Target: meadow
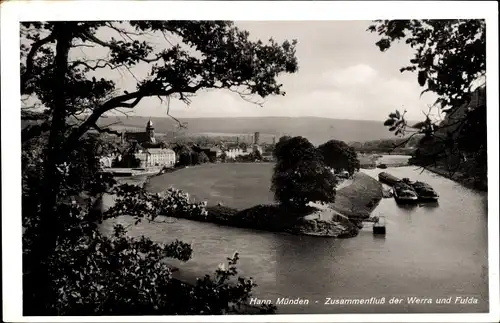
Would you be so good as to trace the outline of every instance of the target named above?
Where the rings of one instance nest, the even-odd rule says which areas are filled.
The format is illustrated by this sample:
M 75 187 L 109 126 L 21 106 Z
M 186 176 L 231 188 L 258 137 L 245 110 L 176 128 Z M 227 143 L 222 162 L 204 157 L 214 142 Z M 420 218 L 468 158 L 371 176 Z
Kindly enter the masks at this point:
M 223 163 L 219 164 L 206 164 L 180 169 L 176 171 L 151 178 L 147 186 L 148 191 L 156 193 L 164 191 L 170 186 L 174 187 L 183 191 L 188 192 L 191 198 L 197 201 L 207 201 L 209 206 L 217 205 L 220 201 L 223 205 L 239 210 L 241 210 L 261 204 L 274 204 L 274 199 L 273 194 L 270 190 L 270 186 L 273 168 L 274 163 Z
M 207 164 L 186 168 L 151 178 L 147 186 L 147 190 L 155 193 L 164 191 L 171 186 L 189 193 L 191 198 L 197 201 L 207 201 L 208 206 L 214 206 L 220 203 L 224 206 L 240 211 L 260 205 L 271 205 L 276 204 L 273 194 L 270 190 L 271 180 L 274 163 L 224 163 L 222 164 Z M 367 218 L 382 196 L 382 191 L 380 183 L 366 174 L 356 172 L 351 184 L 337 190 L 336 201 L 329 206 L 336 211 L 353 219 Z

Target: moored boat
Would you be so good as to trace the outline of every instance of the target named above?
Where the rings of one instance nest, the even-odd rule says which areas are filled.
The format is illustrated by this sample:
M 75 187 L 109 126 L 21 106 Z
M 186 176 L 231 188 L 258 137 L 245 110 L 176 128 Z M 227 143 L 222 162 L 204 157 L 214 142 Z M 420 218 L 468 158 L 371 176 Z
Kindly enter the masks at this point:
M 399 182 L 401 183 L 396 183 L 393 187 L 393 194 L 395 199 L 397 203 L 414 203 L 418 201 L 418 196 L 414 189 L 409 185 Z
M 424 182 L 421 182 L 417 181 L 411 184 L 411 185 L 417 194 L 420 201 L 438 201 L 439 197 L 439 196 L 435 190 L 428 184 Z
M 400 183 L 401 181 L 400 179 L 386 172 L 380 172 L 378 176 L 380 182 L 383 182 L 392 186 L 393 185 L 397 184 L 395 183 Z

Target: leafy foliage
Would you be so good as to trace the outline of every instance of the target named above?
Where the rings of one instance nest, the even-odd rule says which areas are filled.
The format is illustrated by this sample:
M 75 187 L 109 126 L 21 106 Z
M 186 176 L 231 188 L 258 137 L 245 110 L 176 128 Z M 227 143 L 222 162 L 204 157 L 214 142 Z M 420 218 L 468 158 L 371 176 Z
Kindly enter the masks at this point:
M 282 137 L 275 147 L 274 155 L 276 156 L 277 160 L 274 170 L 271 189 L 275 195 L 275 199 L 284 205 L 289 205 L 299 208 L 304 208 L 308 202 L 325 202 L 329 203 L 334 202 L 336 190 L 335 189 L 337 182 L 335 177 L 326 166 L 320 153 L 308 140 L 302 137 L 284 138 Z
M 261 152 L 259 151 L 261 150 L 255 149 L 254 150 L 251 155 L 254 160 L 262 161 L 263 157 Z
M 425 120 L 410 127 L 412 134 L 422 134 L 418 163 L 424 166 L 440 164 L 457 163 L 471 157 L 484 163 L 478 167 L 486 171 L 486 129 L 486 112 L 485 103 L 477 104 L 474 98 L 485 91 L 486 59 L 486 25 L 484 20 L 471 19 L 465 20 L 378 20 L 367 29 L 382 36 L 376 44 L 382 52 L 388 50 L 394 42 L 403 41 L 414 50 L 414 57 L 409 61 L 410 65 L 401 68 L 401 72 L 416 72 L 419 85 L 423 88 L 422 94 L 433 91 L 438 97 L 434 105 L 430 108 Z M 409 129 L 403 114 L 397 112 L 391 114 L 384 124 L 397 135 L 404 135 Z M 434 120 L 430 116 L 431 108 L 436 108 L 445 115 L 445 120 Z M 475 141 L 474 149 L 465 142 Z M 462 167 L 461 172 L 469 172 Z M 430 145 L 434 148 L 429 150 Z
M 229 260 L 229 269 L 220 268 L 214 276 L 207 276 L 191 286 L 171 280 L 170 269 L 161 261 L 165 256 L 187 261 L 191 253 L 190 247 L 182 242 L 164 245 L 153 242 L 146 238 L 134 239 L 126 236 L 124 227 L 117 227 L 112 238 L 99 233 L 96 223 L 104 218 L 99 212 L 91 212 L 92 201 L 114 184 L 111 179 L 101 174 L 97 155 L 103 153 L 103 146 L 85 136 L 91 128 L 100 133 L 117 134 L 112 130 L 98 126 L 98 119 L 109 111 L 116 109 L 133 109 L 143 98 L 156 97 L 163 99 L 178 98 L 189 104 L 189 97 L 203 89 L 227 89 L 241 94 L 248 93 L 263 97 L 286 94 L 277 79 L 278 74 L 296 72 L 295 41 L 275 42 L 251 41 L 248 32 L 239 29 L 228 21 L 141 21 L 121 22 L 91 21 L 83 22 L 21 22 L 21 91 L 23 98 L 35 98 L 43 113 L 27 113 L 30 107 L 24 107 L 23 119 L 37 122 L 23 129 L 23 248 L 24 310 L 26 315 L 72 315 L 219 314 L 241 309 L 255 283 L 242 277 L 230 284 L 228 279 L 236 275 L 237 255 Z M 175 197 L 163 199 L 147 194 L 138 187 L 121 188 L 119 202 L 105 217 L 129 215 L 142 219 L 153 219 L 161 212 L 177 212 Z M 130 92 L 122 91 L 113 80 L 96 77 L 118 69 L 128 73 L 138 65 L 149 66 L 149 75 L 137 77 L 136 89 Z M 98 47 L 109 55 L 102 57 L 73 57 L 70 53 L 73 49 L 87 46 Z M 165 40 L 164 46 L 153 46 L 152 38 Z M 169 37 L 179 38 L 179 44 L 171 44 Z M 274 311 L 268 305 L 263 311 Z M 108 39 L 100 38 L 113 33 Z M 204 212 L 196 206 L 196 212 Z
M 279 140 L 275 145 L 274 149 L 272 153 L 274 158 L 278 158 L 278 154 L 280 154 L 281 148 L 284 144 L 286 142 L 293 137 L 289 136 L 281 136 Z
M 425 88 L 422 93 L 430 91 L 436 93 L 439 97 L 437 102 L 445 112 L 453 110 L 467 101 L 478 79 L 485 75 L 486 63 L 486 43 L 485 20 L 377 20 L 368 30 L 379 34 L 381 38 L 376 44 L 382 52 L 388 50 L 394 42 L 402 40 L 408 45 L 415 50 L 415 56 L 410 61 L 410 65 L 401 68 L 401 72 L 410 71 L 416 71 L 419 85 Z
M 56 98 L 49 81 L 55 72 L 57 51 L 50 45 L 59 40 L 64 40 L 64 50 L 83 45 L 98 46 L 110 52 L 109 59 L 100 58 L 94 61 L 82 59 L 68 61 L 65 53 L 64 85 L 68 115 L 80 115 L 84 111 L 92 113 L 73 133 L 70 139 L 78 137 L 91 127 L 96 128 L 96 121 L 104 112 L 117 108 L 133 108 L 145 97 L 166 97 L 175 95 L 188 102 L 187 96 L 201 89 L 232 89 L 236 91 L 247 91 L 262 97 L 285 94 L 276 78 L 281 72 L 292 73 L 297 72 L 297 60 L 295 56 L 295 41 L 279 44 L 272 40 L 266 44 L 261 41 L 254 42 L 249 39 L 249 33 L 241 30 L 228 21 L 155 21 L 97 22 L 64 22 L 22 23 L 22 30 L 25 40 L 21 47 L 22 95 L 36 95 L 44 106 L 51 107 Z M 114 81 L 92 77 L 94 70 L 130 69 L 145 62 L 151 66 L 149 75 L 138 81 L 137 90 L 131 93 L 116 95 L 117 88 Z M 144 34 L 167 40 L 163 49 L 157 50 L 143 38 Z M 114 34 L 124 40 L 98 38 L 104 30 Z M 172 45 L 167 42 L 169 37 L 178 37 L 182 44 Z
M 227 158 L 227 155 L 225 151 L 223 151 L 220 156 L 219 159 L 220 157 L 221 162 L 226 162 Z
M 337 171 L 345 170 L 352 176 L 354 172 L 359 170 L 360 166 L 360 162 L 357 156 L 357 154 L 354 148 L 346 144 L 345 142 L 336 140 L 331 140 L 319 146 L 318 149 L 322 155 L 326 165 L 332 168 Z
M 203 152 L 198 153 L 194 153 L 193 157 L 193 164 L 204 164 L 210 162 L 209 158 L 206 153 L 202 151 Z

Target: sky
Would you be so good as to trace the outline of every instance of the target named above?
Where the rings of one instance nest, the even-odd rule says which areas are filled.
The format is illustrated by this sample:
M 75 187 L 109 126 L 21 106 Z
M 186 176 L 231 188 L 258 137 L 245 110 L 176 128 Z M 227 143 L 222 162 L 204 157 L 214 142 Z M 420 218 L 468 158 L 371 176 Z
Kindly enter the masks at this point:
M 420 98 L 422 88 L 418 85 L 416 75 L 410 72 L 400 73 L 398 69 L 407 65 L 413 54 L 410 48 L 403 44 L 397 44 L 383 54 L 374 44 L 378 39 L 377 35 L 366 31 L 371 21 L 237 21 L 236 26 L 249 31 L 251 38 L 266 41 L 271 37 L 278 42 L 295 39 L 298 41 L 296 54 L 299 62 L 299 72 L 292 74 L 285 74 L 279 77 L 286 95 L 266 98 L 262 107 L 242 100 L 238 95 L 226 90 L 218 90 L 202 91 L 192 98 L 189 106 L 179 100 L 170 100 L 170 114 L 180 118 L 203 117 L 290 116 L 295 117 L 310 116 L 340 119 L 380 120 L 396 109 L 407 110 L 407 120 L 417 120 L 423 117 L 423 111 L 428 111 L 428 105 L 434 102 L 435 97 L 429 93 Z M 142 100 L 131 115 L 158 117 L 166 117 L 166 103 L 156 98 L 147 98 Z M 130 72 L 116 72 L 112 77 L 121 89 L 134 90 L 136 81 Z M 133 69 L 133 74 L 138 78 L 147 74 L 150 70 L 146 64 Z M 78 48 L 78 52 L 90 56 L 96 56 L 99 49 L 90 48 Z M 153 42 L 159 46 L 165 46 L 165 39 L 151 38 Z M 103 34 L 99 37 L 111 37 Z

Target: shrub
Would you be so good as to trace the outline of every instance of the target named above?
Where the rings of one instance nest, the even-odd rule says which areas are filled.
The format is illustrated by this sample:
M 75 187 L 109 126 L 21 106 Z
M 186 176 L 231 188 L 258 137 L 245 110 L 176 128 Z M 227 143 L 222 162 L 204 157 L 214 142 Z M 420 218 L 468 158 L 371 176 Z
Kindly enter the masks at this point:
M 204 152 L 200 152 L 199 154 L 198 152 L 196 159 L 197 157 L 196 163 L 193 164 L 204 164 L 210 162 L 210 160 L 206 153 Z
M 235 209 L 230 207 L 218 205 L 219 206 L 212 206 L 207 208 L 208 213 L 210 218 L 217 220 L 226 221 L 231 219 L 234 215 L 238 213 L 238 210 Z

